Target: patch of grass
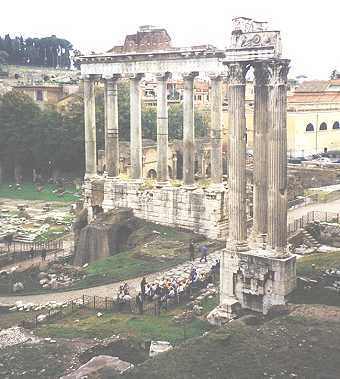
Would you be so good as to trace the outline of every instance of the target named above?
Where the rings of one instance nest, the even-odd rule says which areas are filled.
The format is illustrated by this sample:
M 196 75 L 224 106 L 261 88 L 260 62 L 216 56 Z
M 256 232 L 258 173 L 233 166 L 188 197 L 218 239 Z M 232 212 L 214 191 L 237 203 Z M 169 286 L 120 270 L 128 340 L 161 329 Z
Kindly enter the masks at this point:
M 310 275 L 314 274 L 319 271 L 321 271 L 332 268 L 340 267 L 340 252 L 335 252 L 331 253 L 320 253 L 302 257 L 297 260 L 297 275 Z
M 38 335 L 44 337 L 52 337 L 75 338 L 79 337 L 88 338 L 105 338 L 114 334 L 123 336 L 132 337 L 141 342 L 147 340 L 165 340 L 169 341 L 173 344 L 177 344 L 188 338 L 198 336 L 211 329 L 211 326 L 204 320 L 198 319 L 194 319 L 190 322 L 183 324 L 174 323 L 173 318 L 176 313 L 183 309 L 179 309 L 170 313 L 164 314 L 158 317 L 147 315 L 114 314 L 106 313 L 99 319 L 92 311 L 80 311 L 55 323 L 42 326 L 36 331 Z
M 340 377 L 340 363 L 339 359 L 340 349 L 339 343 L 340 333 L 339 323 L 323 322 L 305 318 L 297 320 L 288 316 L 283 318 L 271 320 L 260 326 L 248 326 L 238 322 L 229 323 L 226 327 L 211 331 L 207 336 L 191 339 L 173 350 L 146 361 L 124 375 L 124 379 L 171 379 L 204 379 L 208 378 L 219 379 L 231 378 L 240 379 L 261 379 L 268 377 L 293 378 L 291 377 L 314 379 L 326 378 L 335 379 Z
M 83 288 L 113 282 L 121 281 L 165 270 L 178 265 L 187 261 L 189 257 L 188 246 L 191 239 L 207 241 L 203 238 L 187 231 L 180 231 L 176 229 L 150 223 L 144 223 L 143 227 L 137 229 L 129 239 L 135 244 L 135 248 L 121 252 L 112 256 L 91 263 L 86 269 L 87 276 L 83 279 L 75 284 L 72 288 Z M 214 247 L 210 251 L 223 247 L 223 243 L 216 242 Z
M 16 189 L 13 183 L 13 188 L 9 188 L 9 183 L 5 184 L 0 184 L 0 198 L 16 199 L 27 200 L 40 200 L 50 202 L 54 201 L 65 202 L 73 202 L 80 199 L 79 197 L 72 193 L 67 193 L 61 196 L 60 196 L 53 192 L 55 186 L 48 184 L 44 185 L 44 189 L 40 192 L 36 191 L 36 186 L 32 183 L 23 183 L 21 186 L 21 190 Z M 70 192 L 75 192 L 75 186 L 69 184 L 65 189 Z

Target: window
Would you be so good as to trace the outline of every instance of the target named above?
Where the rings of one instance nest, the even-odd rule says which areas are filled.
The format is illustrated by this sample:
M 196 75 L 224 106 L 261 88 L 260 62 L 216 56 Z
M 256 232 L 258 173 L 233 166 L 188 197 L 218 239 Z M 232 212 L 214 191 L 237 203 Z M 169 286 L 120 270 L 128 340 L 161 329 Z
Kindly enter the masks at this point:
M 336 121 L 335 123 L 334 121 L 333 128 L 334 129 L 340 129 L 340 125 L 338 121 Z
M 43 91 L 39 89 L 36 91 L 36 101 L 43 101 Z
M 313 124 L 309 123 L 306 128 L 306 132 L 310 132 L 314 131 L 314 127 Z
M 320 125 L 320 129 L 318 130 L 327 130 L 327 124 L 324 122 L 323 121 Z

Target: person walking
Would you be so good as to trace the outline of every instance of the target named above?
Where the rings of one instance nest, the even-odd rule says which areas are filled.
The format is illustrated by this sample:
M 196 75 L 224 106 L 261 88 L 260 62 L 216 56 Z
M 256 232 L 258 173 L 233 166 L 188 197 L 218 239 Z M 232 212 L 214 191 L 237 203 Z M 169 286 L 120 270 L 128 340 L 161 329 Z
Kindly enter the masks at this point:
M 200 245 L 200 250 L 201 256 L 200 261 L 201 263 L 204 259 L 205 264 L 207 262 L 207 258 L 208 250 L 207 246 L 204 243 L 201 247 Z
M 189 249 L 190 261 L 194 261 L 195 257 L 195 249 L 193 240 L 191 240 L 189 245 Z

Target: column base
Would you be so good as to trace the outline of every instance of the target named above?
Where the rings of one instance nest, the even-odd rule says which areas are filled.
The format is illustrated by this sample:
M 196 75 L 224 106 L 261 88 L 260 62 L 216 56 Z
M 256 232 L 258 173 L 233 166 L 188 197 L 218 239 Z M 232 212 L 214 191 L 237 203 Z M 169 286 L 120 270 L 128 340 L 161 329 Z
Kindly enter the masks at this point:
M 228 248 L 222 252 L 221 269 L 221 305 L 227 299 L 233 296 L 238 300 L 242 307 L 251 310 L 267 314 L 273 306 L 285 304 L 287 296 L 293 291 L 296 285 L 296 258 L 290 255 L 282 256 L 277 256 L 276 253 L 270 250 L 259 250 L 253 249 L 246 252 L 237 252 L 228 250 Z
M 225 189 L 224 185 L 221 181 L 221 183 L 213 183 L 209 185 L 208 189 L 211 190 L 215 190 L 220 191 Z
M 247 242 L 247 241 L 238 242 L 232 241 L 227 241 L 227 242 L 226 246 L 227 250 L 235 252 L 244 252 L 249 250 L 249 246 Z
M 198 188 L 196 184 L 194 183 L 192 184 L 182 184 L 181 188 L 188 190 L 194 190 Z

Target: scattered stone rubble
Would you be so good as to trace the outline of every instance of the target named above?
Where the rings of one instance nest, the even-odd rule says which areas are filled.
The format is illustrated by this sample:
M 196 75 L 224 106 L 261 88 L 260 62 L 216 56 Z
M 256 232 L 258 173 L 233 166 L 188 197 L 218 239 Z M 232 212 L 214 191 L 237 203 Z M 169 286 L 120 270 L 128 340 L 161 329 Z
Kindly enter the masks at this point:
M 60 377 L 60 379 L 76 379 L 83 378 L 100 377 L 104 378 L 105 377 L 109 378 L 116 374 L 122 374 L 128 370 L 132 369 L 134 367 L 131 363 L 120 360 L 118 357 L 114 357 L 105 355 L 101 355 L 99 356 L 93 357 L 90 361 L 83 365 L 71 374 L 64 376 Z
M 68 207 L 61 207 L 54 209 L 51 208 L 50 204 L 45 204 L 41 209 L 40 207 L 32 208 L 25 204 L 18 204 L 17 209 L 12 206 L 5 207 L 0 209 L 0 240 L 1 240 L 8 235 L 13 235 L 16 242 L 34 242 L 38 239 L 41 238 L 50 230 L 51 226 L 63 226 L 64 230 L 62 231 L 53 231 L 53 235 L 57 236 L 62 234 L 71 230 L 74 216 L 70 212 Z
M 31 333 L 27 332 L 28 331 L 24 329 L 16 326 L 6 329 L 0 330 L 0 349 L 2 349 L 11 346 L 24 343 L 37 343 L 41 340 L 40 339 L 36 337 Z

